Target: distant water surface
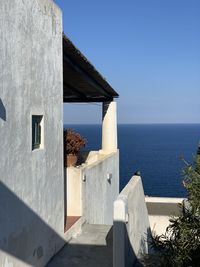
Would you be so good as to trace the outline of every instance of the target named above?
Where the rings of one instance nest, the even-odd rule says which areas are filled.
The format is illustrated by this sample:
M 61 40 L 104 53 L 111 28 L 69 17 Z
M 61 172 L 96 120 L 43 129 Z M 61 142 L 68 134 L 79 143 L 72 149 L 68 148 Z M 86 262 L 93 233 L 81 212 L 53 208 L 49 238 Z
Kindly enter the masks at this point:
M 146 195 L 155 196 L 178 197 L 183 197 L 187 195 L 182 184 L 183 177 L 182 172 L 185 163 L 180 159 L 182 155 L 187 162 L 192 162 L 197 149 L 198 143 L 200 140 L 200 124 L 148 124 L 144 125 L 118 125 L 118 136 L 120 152 L 120 189 L 123 189 L 134 173 L 139 170 L 142 175 L 143 184 Z M 65 127 L 70 127 L 80 132 L 83 136 L 87 138 L 88 143 L 85 149 L 88 150 L 99 150 L 101 147 L 101 125 L 65 125 Z

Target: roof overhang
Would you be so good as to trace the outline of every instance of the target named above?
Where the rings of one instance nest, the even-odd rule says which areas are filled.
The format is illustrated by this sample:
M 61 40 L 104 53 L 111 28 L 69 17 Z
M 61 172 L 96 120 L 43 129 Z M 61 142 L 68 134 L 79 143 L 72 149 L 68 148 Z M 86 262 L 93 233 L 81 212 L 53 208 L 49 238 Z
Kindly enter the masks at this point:
M 64 34 L 63 36 L 63 101 L 67 103 L 68 102 L 104 102 L 111 101 L 119 95 L 117 93 L 109 84 L 94 67 L 85 57 L 73 44 Z

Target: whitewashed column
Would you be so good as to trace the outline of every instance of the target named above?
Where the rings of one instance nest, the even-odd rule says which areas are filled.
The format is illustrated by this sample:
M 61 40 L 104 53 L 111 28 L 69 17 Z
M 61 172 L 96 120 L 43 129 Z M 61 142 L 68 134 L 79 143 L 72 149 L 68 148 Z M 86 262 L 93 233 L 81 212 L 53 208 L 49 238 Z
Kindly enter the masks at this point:
M 103 108 L 102 121 L 102 148 L 101 153 L 109 153 L 116 152 L 118 148 L 117 133 L 117 103 L 113 101 L 111 102 L 104 102 L 103 105 L 102 110 Z

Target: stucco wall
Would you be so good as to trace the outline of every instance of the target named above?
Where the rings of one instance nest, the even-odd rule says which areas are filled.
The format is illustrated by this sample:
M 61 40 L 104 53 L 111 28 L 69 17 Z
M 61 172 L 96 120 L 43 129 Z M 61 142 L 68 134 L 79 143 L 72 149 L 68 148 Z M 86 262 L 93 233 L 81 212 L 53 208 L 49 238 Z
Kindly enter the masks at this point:
M 68 168 L 67 173 L 67 180 L 68 190 L 67 198 L 68 204 L 67 202 L 68 209 L 67 214 L 75 216 L 83 215 L 87 223 L 92 224 L 102 224 L 113 225 L 113 204 L 119 193 L 119 152 L 113 153 L 106 155 L 101 154 L 98 152 L 91 152 L 88 157 L 85 164 L 75 168 Z M 108 175 L 110 176 L 110 180 L 108 180 Z
M 65 169 L 66 173 L 67 180 L 66 185 L 67 198 L 66 199 L 67 203 L 66 204 L 66 212 L 67 216 L 82 216 L 82 184 L 81 169 L 79 168 L 69 167 Z
M 82 204 L 83 210 L 83 214 L 85 217 L 87 223 L 94 224 L 102 224 L 113 225 L 113 204 L 119 193 L 119 152 L 115 152 L 105 156 L 101 159 L 93 163 L 86 166 L 82 169 L 82 175 L 86 180 L 83 184 L 83 200 Z M 108 181 L 108 175 L 110 175 L 110 181 Z
M 133 176 L 127 185 L 120 194 L 117 199 L 114 203 L 114 215 L 113 238 L 113 261 L 114 267 L 132 267 L 143 253 L 145 254 L 148 253 L 148 246 L 147 239 L 150 234 L 150 228 L 147 209 L 146 207 L 144 193 L 142 184 L 140 176 Z
M 43 266 L 49 259 L 62 245 L 64 241 L 60 236 L 63 232 L 64 226 L 64 196 L 63 173 L 63 140 L 62 136 L 63 126 L 62 96 L 63 92 L 62 87 L 62 13 L 52 0 L 1 0 L 0 7 L 0 97 L 0 266 L 23 266 L 22 262 L 26 265 Z M 44 115 L 44 149 L 32 151 L 31 115 Z

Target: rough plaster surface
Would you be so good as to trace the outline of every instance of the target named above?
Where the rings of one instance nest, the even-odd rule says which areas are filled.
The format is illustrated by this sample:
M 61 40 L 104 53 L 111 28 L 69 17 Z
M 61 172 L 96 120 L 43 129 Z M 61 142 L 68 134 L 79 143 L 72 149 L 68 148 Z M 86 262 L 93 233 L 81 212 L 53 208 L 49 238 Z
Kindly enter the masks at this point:
M 147 209 L 146 207 L 144 193 L 142 184 L 140 176 L 133 176 L 127 185 L 122 191 L 114 203 L 114 215 L 113 238 L 113 267 L 128 267 L 133 265 L 142 253 L 148 253 L 148 245 L 146 241 L 150 233 L 150 226 L 149 222 Z
M 83 214 L 85 218 L 87 223 L 92 224 L 96 224 L 113 225 L 113 204 L 119 193 L 119 152 L 117 151 L 116 153 L 112 153 L 106 156 L 92 164 L 87 165 L 83 167 L 81 173 L 81 177 L 83 177 L 87 180 L 82 184 L 82 198 Z M 109 182 L 107 179 L 109 174 L 111 178 Z
M 67 195 L 67 203 L 69 215 L 77 215 L 82 214 L 88 224 L 102 224 L 113 225 L 113 204 L 119 193 L 119 152 L 117 151 L 116 153 L 112 153 L 107 155 L 97 152 L 91 152 L 87 160 L 87 163 L 75 168 L 68 168 L 67 173 L 67 184 L 70 189 Z M 108 175 L 110 175 L 110 179 L 108 182 Z
M 0 218 L 0 266 L 21 266 L 25 265 L 44 266 L 51 256 L 64 244 L 60 236 L 63 232 L 64 225 L 64 196 L 63 173 L 63 140 L 62 136 L 63 126 L 62 122 L 63 116 L 62 105 L 62 16 L 61 12 L 52 0 L 1 0 L 0 9 L 0 99 L 1 106 L 0 111 Z M 34 114 L 44 115 L 44 149 L 32 151 L 31 128 L 31 118 Z

